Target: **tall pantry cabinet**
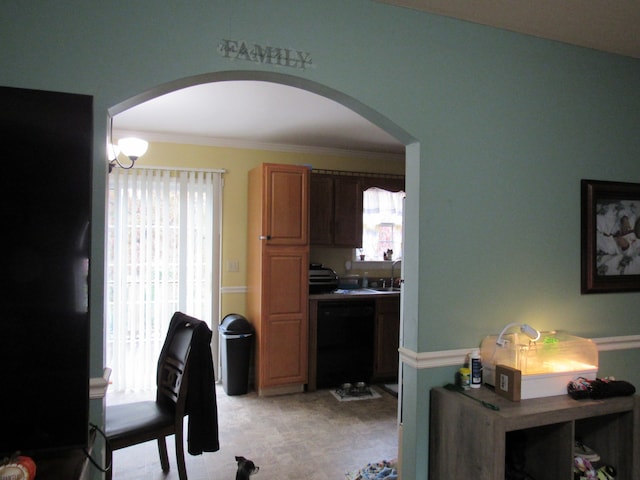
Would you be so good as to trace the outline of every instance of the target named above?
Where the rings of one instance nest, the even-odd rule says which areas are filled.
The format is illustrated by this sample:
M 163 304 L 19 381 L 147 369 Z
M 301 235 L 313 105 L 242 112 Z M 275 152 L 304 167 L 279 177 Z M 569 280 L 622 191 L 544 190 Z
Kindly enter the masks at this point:
M 309 253 L 309 168 L 300 166 L 272 164 L 264 164 L 249 171 L 248 214 L 248 271 L 247 314 L 256 331 L 255 374 L 256 389 L 260 395 L 301 392 L 308 380 L 308 275 Z

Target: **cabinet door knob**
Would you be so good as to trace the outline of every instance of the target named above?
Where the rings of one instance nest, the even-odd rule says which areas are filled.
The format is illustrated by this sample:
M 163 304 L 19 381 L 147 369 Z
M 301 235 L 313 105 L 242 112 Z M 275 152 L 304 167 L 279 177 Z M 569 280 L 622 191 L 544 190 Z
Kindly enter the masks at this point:
M 270 240 L 271 238 L 271 236 L 269 235 L 260 235 L 259 238 L 259 240 Z

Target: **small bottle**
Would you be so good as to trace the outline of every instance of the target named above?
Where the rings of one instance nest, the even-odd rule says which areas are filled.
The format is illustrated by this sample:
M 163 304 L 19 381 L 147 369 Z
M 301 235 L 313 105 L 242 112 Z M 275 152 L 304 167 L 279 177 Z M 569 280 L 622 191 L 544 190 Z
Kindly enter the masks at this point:
M 364 272 L 364 277 L 362 280 L 362 288 L 368 288 L 368 272 Z
M 459 386 L 466 390 L 470 388 L 470 369 L 465 367 L 463 367 L 459 369 L 459 377 L 460 381 Z
M 473 349 L 470 355 L 470 365 L 471 375 L 470 388 L 480 388 L 482 384 L 482 362 L 479 349 Z

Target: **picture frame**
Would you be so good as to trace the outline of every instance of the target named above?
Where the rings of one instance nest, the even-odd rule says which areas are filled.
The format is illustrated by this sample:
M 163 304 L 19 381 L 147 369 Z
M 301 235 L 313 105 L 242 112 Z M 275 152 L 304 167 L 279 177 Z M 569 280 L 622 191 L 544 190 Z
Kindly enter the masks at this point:
M 620 182 L 613 182 L 582 179 L 581 184 L 581 292 L 584 294 L 640 291 L 640 184 Z

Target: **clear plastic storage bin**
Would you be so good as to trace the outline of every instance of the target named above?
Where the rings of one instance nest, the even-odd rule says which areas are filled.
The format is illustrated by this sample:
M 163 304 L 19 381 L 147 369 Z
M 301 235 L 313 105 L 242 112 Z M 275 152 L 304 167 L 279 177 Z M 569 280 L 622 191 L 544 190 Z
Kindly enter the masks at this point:
M 502 335 L 506 341 L 504 346 L 496 345 L 497 335 L 488 336 L 482 341 L 481 348 L 484 382 L 490 385 L 495 385 L 495 366 L 501 364 L 520 370 L 521 374 L 521 399 L 567 394 L 567 383 L 578 377 L 595 379 L 598 371 L 598 351 L 596 345 L 589 339 L 573 336 L 561 331 L 541 332 L 541 338 L 534 342 L 526 335 L 519 332 Z

